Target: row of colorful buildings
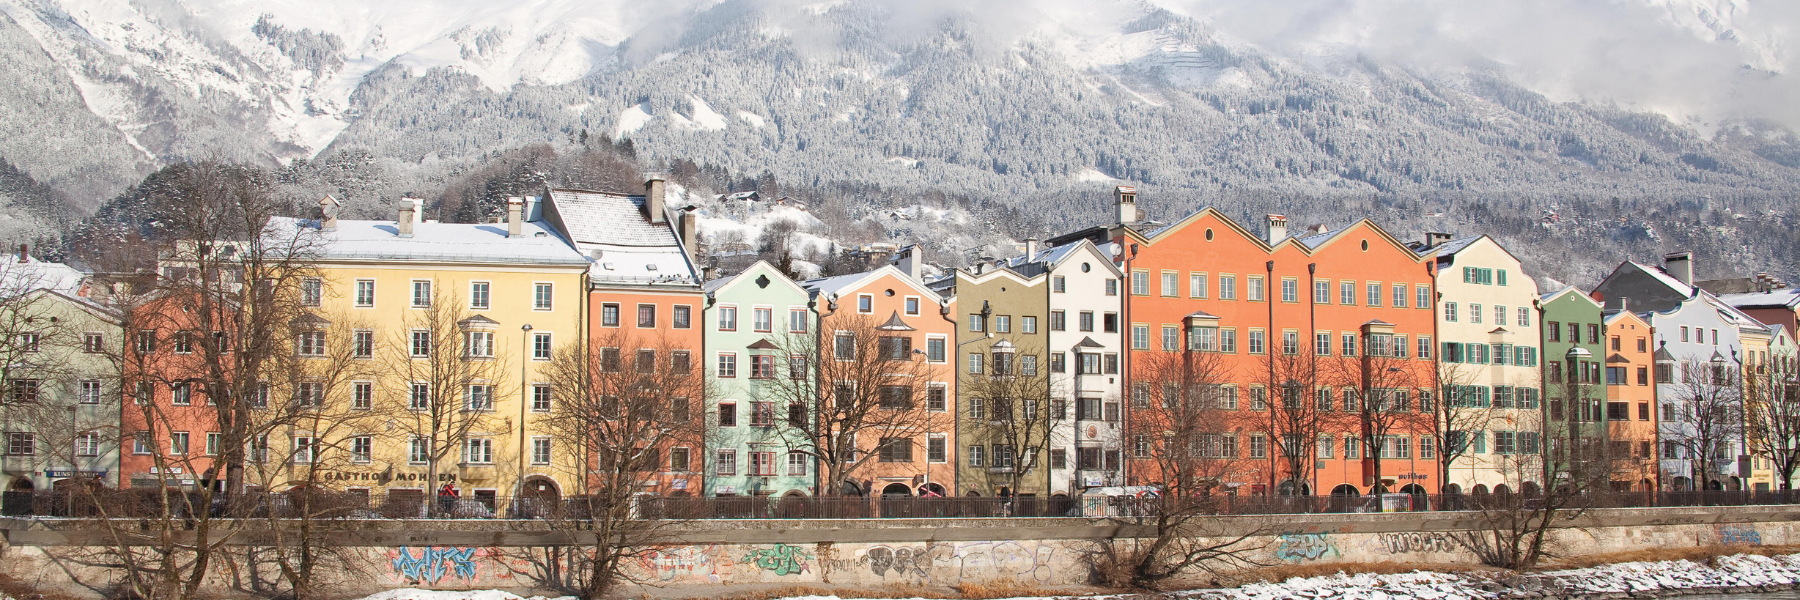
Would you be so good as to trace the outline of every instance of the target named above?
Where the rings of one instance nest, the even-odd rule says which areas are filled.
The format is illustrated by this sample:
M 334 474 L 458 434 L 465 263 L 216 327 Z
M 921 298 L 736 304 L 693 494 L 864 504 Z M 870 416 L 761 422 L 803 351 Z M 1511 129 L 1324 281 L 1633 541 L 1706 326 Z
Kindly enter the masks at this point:
M 335 380 L 274 382 L 275 392 L 330 414 L 312 426 L 291 425 L 251 441 L 252 460 L 281 456 L 260 488 L 300 479 L 363 493 L 425 496 L 445 488 L 483 500 L 582 494 L 598 461 L 593 446 L 554 424 L 563 397 L 550 372 L 563 352 L 590 352 L 601 370 L 668 371 L 704 379 L 703 394 L 664 408 L 679 434 L 661 440 L 643 479 L 647 493 L 670 496 L 812 496 L 816 495 L 1071 496 L 1095 489 L 1161 484 L 1168 454 L 1185 447 L 1218 463 L 1212 483 L 1237 493 L 1330 494 L 1477 492 L 1543 486 L 1543 456 L 1603 457 L 1602 477 L 1618 490 L 1779 488 L 1759 402 L 1793 402 L 1798 295 L 1767 278 L 1697 281 L 1691 254 L 1670 254 L 1658 266 L 1627 262 L 1589 289 L 1542 289 L 1514 255 L 1487 236 L 1402 241 L 1371 221 L 1293 229 L 1277 214 L 1252 228 L 1209 207 L 1166 223 L 1145 218 L 1132 187 L 1115 189 L 1112 222 L 1025 245 L 1018 254 L 939 271 L 908 245 L 872 271 L 796 281 L 766 262 L 710 280 L 698 264 L 694 214 L 666 204 L 664 182 L 652 179 L 638 196 L 558 189 L 512 201 L 503 223 L 427 223 L 417 200 L 404 200 L 395 221 L 338 220 L 335 199 L 324 199 L 318 219 L 275 219 L 270 229 L 312 235 L 314 276 L 299 284 L 307 329 L 292 342 L 299 358 L 345 361 Z M 11 490 L 37 489 L 77 477 L 123 486 L 206 484 L 222 439 L 206 401 L 179 376 L 133 376 L 114 355 L 179 371 L 193 349 L 191 321 L 126 318 L 79 272 L 18 255 L 7 271 L 32 276 L 7 287 L 48 302 L 57 333 L 14 343 L 28 368 L 7 376 L 4 470 Z M 1156 415 L 1202 402 L 1208 433 L 1178 441 Z M 1721 426 L 1695 410 L 1708 397 L 1736 399 L 1735 425 Z M 435 345 L 454 349 L 460 380 L 431 375 Z

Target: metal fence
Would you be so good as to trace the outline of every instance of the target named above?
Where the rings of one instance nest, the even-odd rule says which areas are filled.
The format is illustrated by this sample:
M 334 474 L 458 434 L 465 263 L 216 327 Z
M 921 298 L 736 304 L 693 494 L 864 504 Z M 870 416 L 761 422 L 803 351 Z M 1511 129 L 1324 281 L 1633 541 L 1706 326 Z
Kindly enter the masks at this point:
M 193 491 L 144 489 L 102 490 L 7 492 L 0 496 L 0 514 L 13 517 L 94 518 L 98 517 L 141 518 L 163 515 L 184 518 L 204 510 L 215 516 L 238 518 L 296 518 L 307 514 L 322 519 L 582 519 L 605 508 L 598 498 L 471 497 L 315 492 L 238 495 L 228 503 Z M 1166 503 L 1155 497 L 1114 496 L 1101 498 L 1039 497 L 752 497 L 682 498 L 641 496 L 633 500 L 633 515 L 645 519 L 856 519 L 889 518 L 924 519 L 1146 516 L 1163 509 Z M 1432 511 L 1463 511 L 1540 506 L 1544 498 L 1519 494 L 1389 494 L 1382 496 L 1213 495 L 1180 503 L 1183 512 L 1220 515 L 1262 515 Z M 1615 508 L 1780 505 L 1800 504 L 1800 491 L 1681 491 L 1677 492 L 1608 492 L 1556 499 L 1563 506 L 1571 508 Z

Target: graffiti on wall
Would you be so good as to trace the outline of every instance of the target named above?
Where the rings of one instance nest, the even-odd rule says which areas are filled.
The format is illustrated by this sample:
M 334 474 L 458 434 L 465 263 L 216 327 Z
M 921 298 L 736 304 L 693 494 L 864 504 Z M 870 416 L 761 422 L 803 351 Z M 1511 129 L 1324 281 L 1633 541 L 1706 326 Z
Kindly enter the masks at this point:
M 1326 533 L 1289 533 L 1279 535 L 1279 542 L 1274 552 L 1275 558 L 1285 561 L 1298 562 L 1317 560 L 1326 556 L 1339 556 L 1338 551 Z
M 929 569 L 932 565 L 932 559 L 926 546 L 899 547 L 881 546 L 872 546 L 866 550 L 864 561 L 871 573 L 878 577 L 909 577 L 922 579 L 929 577 Z
M 1719 543 L 1723 545 L 1759 545 L 1763 544 L 1761 534 L 1754 525 L 1740 524 L 1738 525 L 1718 525 L 1716 530 Z
M 1451 534 L 1442 532 L 1403 532 L 1378 534 L 1373 540 L 1375 550 L 1393 554 L 1436 552 L 1454 552 L 1462 548 Z
M 957 581 L 965 579 L 986 580 L 1004 580 L 1048 582 L 1052 575 L 1050 564 L 1055 552 L 1055 547 L 1049 544 L 1033 543 L 1029 546 L 1021 542 L 1007 541 L 1003 542 L 977 542 L 957 544 L 949 555 L 957 563 Z
M 771 572 L 778 576 L 783 576 L 808 572 L 808 561 L 815 557 L 798 547 L 784 544 L 777 544 L 771 548 L 752 549 L 742 560 L 755 566 L 761 570 Z
M 717 545 L 700 546 L 674 546 L 657 548 L 637 555 L 637 568 L 646 575 L 660 581 L 701 581 L 717 583 L 729 576 L 734 563 Z
M 470 547 L 451 547 L 433 546 L 415 549 L 402 546 L 390 553 L 390 563 L 393 575 L 403 581 L 425 584 L 433 584 L 447 578 L 469 582 L 478 580 L 477 549 Z

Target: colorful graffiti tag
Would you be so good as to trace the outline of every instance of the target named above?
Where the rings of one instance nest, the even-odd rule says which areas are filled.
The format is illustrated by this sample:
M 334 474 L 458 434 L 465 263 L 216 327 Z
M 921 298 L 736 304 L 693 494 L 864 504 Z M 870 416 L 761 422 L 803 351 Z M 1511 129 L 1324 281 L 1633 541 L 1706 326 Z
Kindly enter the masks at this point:
M 814 559 L 812 555 L 797 547 L 784 544 L 777 544 L 771 548 L 761 548 L 750 551 L 742 560 L 763 570 L 773 572 L 777 577 L 808 572 L 808 560 Z
M 1717 532 L 1719 543 L 1723 545 L 1759 545 L 1763 544 L 1760 532 L 1753 525 L 1718 525 Z
M 401 547 L 395 550 L 390 563 L 394 575 L 402 580 L 427 584 L 435 583 L 448 577 L 472 582 L 478 578 L 477 549 L 470 547 L 434 547 L 417 548 L 416 556 L 413 548 Z
M 1317 560 L 1327 555 L 1336 553 L 1336 549 L 1326 533 L 1291 533 L 1279 535 L 1280 541 L 1274 553 L 1276 558 L 1280 560 L 1294 562 Z

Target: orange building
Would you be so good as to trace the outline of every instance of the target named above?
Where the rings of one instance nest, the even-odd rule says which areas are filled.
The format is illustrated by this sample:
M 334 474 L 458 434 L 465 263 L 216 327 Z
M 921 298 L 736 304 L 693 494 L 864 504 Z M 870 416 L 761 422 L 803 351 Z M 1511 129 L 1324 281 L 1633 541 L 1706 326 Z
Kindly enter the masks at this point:
M 1334 231 L 1320 227 L 1300 237 L 1288 236 L 1285 218 L 1270 214 L 1265 238 L 1207 207 L 1169 225 L 1140 219 L 1133 188 L 1116 189 L 1117 224 L 1068 234 L 1050 241 L 1054 245 L 1085 238 L 1110 246 L 1128 277 L 1126 321 L 1130 334 L 1127 479 L 1132 486 L 1160 483 L 1155 447 L 1163 433 L 1135 414 L 1147 414 L 1184 392 L 1170 385 L 1149 386 L 1160 374 L 1148 372 L 1174 354 L 1205 353 L 1211 369 L 1221 437 L 1205 441 L 1211 455 L 1227 457 L 1231 464 L 1218 483 L 1237 492 L 1360 495 L 1376 490 L 1422 494 L 1438 492 L 1437 441 L 1431 435 L 1430 407 L 1435 400 L 1433 263 L 1366 219 Z
M 954 487 L 958 455 L 956 441 L 956 372 L 952 360 L 957 332 L 954 298 L 944 298 L 924 285 L 921 276 L 922 258 L 918 246 L 909 246 L 898 251 L 894 264 L 866 272 L 809 280 L 801 283 L 817 299 L 820 313 L 819 336 L 834 336 L 864 328 L 864 324 L 877 323 L 883 346 L 923 364 L 903 377 L 923 376 L 925 381 L 909 385 L 910 396 L 923 399 L 896 410 L 920 411 L 915 418 L 868 420 L 864 423 L 882 423 L 853 434 L 858 456 L 879 456 L 848 473 L 844 487 L 834 491 L 848 495 L 949 495 Z M 850 347 L 839 342 L 825 341 L 820 348 Z M 839 360 L 830 356 L 819 356 L 818 360 Z
M 1653 377 L 1654 364 L 1653 331 L 1646 321 L 1622 306 L 1606 309 L 1603 316 L 1606 339 L 1605 356 L 1608 437 L 1613 465 L 1611 479 L 1615 491 L 1655 491 L 1658 471 L 1656 453 L 1657 432 L 1656 387 Z
M 187 299 L 164 295 L 134 308 L 127 322 L 125 373 L 126 404 L 121 411 L 121 453 L 119 471 L 122 484 L 137 487 L 167 486 L 192 489 L 215 479 L 212 470 L 220 448 L 220 426 L 214 402 L 205 393 L 204 386 L 193 377 L 204 372 L 204 349 L 199 346 L 215 338 L 197 334 L 198 324 L 193 313 L 182 308 Z
M 548 190 L 540 214 L 590 259 L 586 313 L 589 345 L 597 353 L 616 352 L 622 361 L 635 365 L 641 360 L 653 360 L 658 368 L 700 375 L 706 367 L 697 362 L 702 355 L 702 293 L 701 276 L 691 254 L 695 236 L 692 214 L 667 208 L 665 182 L 654 178 L 646 183 L 644 195 L 630 195 L 563 189 Z M 698 495 L 702 488 L 705 427 L 697 422 L 703 413 L 704 398 L 690 398 L 687 412 L 677 408 L 667 418 L 678 421 L 695 418 L 694 428 L 677 428 L 692 435 L 671 435 L 655 453 L 661 467 L 644 477 L 649 492 L 670 496 Z

